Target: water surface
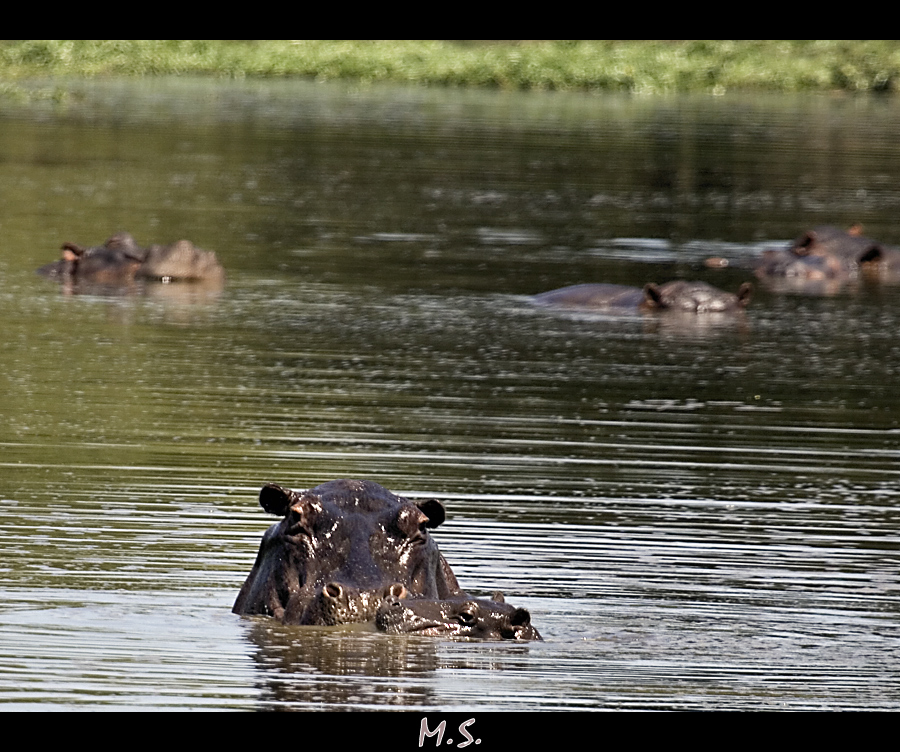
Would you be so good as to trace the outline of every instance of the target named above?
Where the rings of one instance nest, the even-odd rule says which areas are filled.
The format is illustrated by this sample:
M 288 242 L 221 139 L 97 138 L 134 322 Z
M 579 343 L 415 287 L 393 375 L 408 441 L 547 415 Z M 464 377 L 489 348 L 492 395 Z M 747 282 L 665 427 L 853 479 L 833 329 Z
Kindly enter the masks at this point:
M 863 222 L 869 234 L 895 244 L 900 154 L 894 134 L 900 104 L 889 98 L 770 97 L 654 98 L 325 86 L 305 82 L 88 81 L 67 104 L 5 105 L 0 114 L 0 195 L 2 199 L 0 402 L 0 701 L 10 708 L 150 708 L 526 710 L 541 709 L 898 709 L 900 661 L 899 304 L 895 288 L 851 287 L 820 296 L 759 289 L 745 316 L 736 319 L 582 315 L 535 309 L 527 295 L 586 280 L 630 284 L 698 277 L 733 291 L 749 276 L 735 267 L 716 273 L 701 266 L 710 254 L 745 260 L 815 224 Z M 510 602 L 529 608 L 545 643 L 469 643 L 382 635 L 365 628 L 289 628 L 229 613 L 269 519 L 255 501 L 265 481 L 302 489 L 338 477 L 368 478 L 410 497 L 441 497 L 450 515 L 435 535 L 464 588 L 481 596 L 502 588 Z M 146 244 L 185 237 L 218 253 L 230 277 L 221 295 L 161 285 L 142 295 L 69 295 L 33 273 L 67 240 L 94 245 L 122 229 Z

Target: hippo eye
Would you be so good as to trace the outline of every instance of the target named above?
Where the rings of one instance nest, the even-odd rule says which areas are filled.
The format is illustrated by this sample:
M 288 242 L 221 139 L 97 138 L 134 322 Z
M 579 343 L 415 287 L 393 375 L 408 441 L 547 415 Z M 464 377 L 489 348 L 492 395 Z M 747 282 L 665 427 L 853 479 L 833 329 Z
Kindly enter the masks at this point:
M 407 538 L 413 541 L 422 542 L 427 541 L 428 518 L 416 507 L 409 506 L 401 510 L 396 519 L 396 527 L 399 532 Z
M 288 511 L 286 518 L 289 522 L 288 529 L 288 534 L 293 536 L 304 535 L 308 537 L 312 537 L 310 531 L 310 521 L 304 509 L 298 509 L 292 506 Z
M 403 584 L 398 582 L 399 583 L 394 583 L 385 589 L 384 597 L 387 598 L 403 599 L 407 597 L 409 593 L 408 589 Z
M 464 609 L 459 612 L 456 618 L 459 623 L 464 626 L 474 626 L 477 621 L 477 616 L 472 610 Z

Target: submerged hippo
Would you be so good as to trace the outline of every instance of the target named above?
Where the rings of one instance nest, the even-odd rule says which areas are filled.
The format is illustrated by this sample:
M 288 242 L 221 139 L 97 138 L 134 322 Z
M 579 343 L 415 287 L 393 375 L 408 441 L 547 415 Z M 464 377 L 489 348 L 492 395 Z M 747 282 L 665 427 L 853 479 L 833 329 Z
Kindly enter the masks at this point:
M 494 593 L 491 600 L 464 596 L 444 600 L 386 598 L 376 614 L 376 625 L 379 630 L 392 634 L 411 634 L 447 637 L 505 640 L 542 640 L 541 634 L 531 625 L 529 612 L 523 608 L 516 608 L 506 603 L 503 594 L 499 591 Z
M 848 279 L 850 275 L 848 266 L 844 261 L 836 257 L 828 255 L 797 255 L 789 250 L 766 250 L 754 266 L 754 274 L 761 279 L 776 278 L 790 278 L 814 281 Z
M 438 500 L 411 501 L 396 495 L 374 482 L 361 480 L 335 480 L 301 492 L 268 483 L 260 492 L 259 502 L 266 511 L 284 518 L 265 532 L 257 559 L 234 604 L 233 611 L 239 614 L 265 614 L 289 624 L 330 624 L 372 621 L 384 597 L 407 597 L 448 598 L 462 593 L 454 575 L 428 531 L 445 521 L 445 509 Z
M 870 279 L 879 279 L 890 282 L 900 282 L 900 249 L 863 236 L 861 225 L 854 225 L 847 231 L 831 226 L 821 226 L 805 232 L 795 240 L 789 252 L 804 259 L 817 258 L 828 259 L 830 265 L 841 270 L 837 273 L 851 278 L 860 275 Z
M 831 281 L 842 282 L 856 278 L 863 265 L 877 263 L 886 249 L 876 242 L 862 236 L 860 227 L 856 226 L 847 231 L 831 226 L 821 226 L 803 233 L 788 248 L 777 250 L 765 250 L 761 257 L 753 262 L 753 272 L 759 278 L 765 280 L 789 279 L 802 283 L 806 281 L 814 282 Z
M 142 280 L 167 282 L 178 281 L 188 281 L 220 284 L 224 282 L 224 270 L 214 252 L 202 250 L 186 240 L 180 240 L 167 246 L 153 245 L 147 248 L 141 248 L 130 234 L 123 232 L 112 236 L 102 246 L 86 248 L 68 242 L 63 244 L 61 259 L 37 269 L 39 274 L 71 284 L 78 283 L 123 286 Z
M 797 256 L 811 256 L 828 257 L 842 260 L 849 265 L 864 263 L 875 260 L 881 255 L 883 245 L 862 235 L 862 226 L 854 225 L 846 231 L 834 226 L 823 225 L 804 232 L 793 243 L 787 251 Z
M 579 284 L 535 295 L 532 299 L 538 305 L 582 310 L 615 312 L 669 310 L 698 313 L 733 312 L 743 310 L 749 302 L 753 289 L 750 283 L 743 283 L 736 294 L 728 293 L 704 282 L 679 280 L 657 285 L 651 282 L 642 288 L 611 284 Z
M 900 282 L 900 250 L 864 236 L 859 225 L 843 230 L 833 226 L 823 225 L 804 232 L 787 248 L 767 250 L 750 264 L 755 276 L 770 285 L 791 287 L 799 290 L 835 292 L 843 285 L 861 278 L 889 282 Z M 729 265 L 727 260 L 717 257 L 705 260 L 707 266 L 717 268 Z

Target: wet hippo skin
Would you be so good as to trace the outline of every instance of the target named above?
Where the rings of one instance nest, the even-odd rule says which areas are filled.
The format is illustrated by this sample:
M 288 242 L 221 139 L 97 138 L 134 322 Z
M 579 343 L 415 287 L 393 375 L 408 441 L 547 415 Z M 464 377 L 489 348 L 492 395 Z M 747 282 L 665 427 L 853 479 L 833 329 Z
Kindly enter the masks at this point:
M 112 236 L 101 246 L 87 248 L 68 242 L 63 244 L 61 258 L 38 269 L 40 275 L 73 284 L 78 282 L 111 285 L 127 285 L 140 280 L 170 282 L 174 281 L 216 283 L 224 283 L 224 270 L 215 253 L 198 248 L 189 241 L 180 240 L 166 246 L 152 245 L 146 248 L 140 247 L 129 233 L 123 232 Z
M 665 310 L 697 313 L 734 312 L 743 310 L 750 300 L 753 285 L 745 282 L 736 294 L 726 292 L 704 282 L 676 280 L 659 285 L 650 282 L 642 288 L 602 283 L 573 285 L 532 296 L 533 302 L 540 306 L 593 311 L 606 311 L 615 312 Z

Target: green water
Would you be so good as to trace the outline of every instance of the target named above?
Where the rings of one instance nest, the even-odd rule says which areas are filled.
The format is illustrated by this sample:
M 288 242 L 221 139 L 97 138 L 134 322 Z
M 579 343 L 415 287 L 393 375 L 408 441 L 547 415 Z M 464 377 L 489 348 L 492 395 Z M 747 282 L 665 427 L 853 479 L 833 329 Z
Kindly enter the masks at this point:
M 898 244 L 896 110 L 893 100 L 798 97 L 636 99 L 574 95 L 467 92 L 165 79 L 90 82 L 67 104 L 6 105 L 0 116 L 0 318 L 4 322 L 0 355 L 0 703 L 29 708 L 75 707 L 560 709 L 641 708 L 897 708 L 900 405 L 896 394 L 900 308 L 892 288 L 847 289 L 826 298 L 761 289 L 738 321 L 579 316 L 534 309 L 525 296 L 578 281 L 643 283 L 697 277 L 734 291 L 748 274 L 702 268 L 709 254 L 745 260 L 815 224 L 863 222 L 870 235 Z M 502 588 L 510 602 L 528 607 L 546 643 L 519 645 L 412 640 L 357 630 L 292 629 L 233 616 L 229 610 L 270 519 L 255 502 L 266 481 L 303 489 L 339 476 L 369 478 L 405 495 L 440 497 L 450 516 L 435 535 L 464 588 L 483 595 Z M 168 284 L 139 295 L 68 295 L 33 270 L 54 259 L 63 240 L 96 245 L 122 229 L 144 244 L 188 238 L 222 258 L 229 282 L 218 296 Z

